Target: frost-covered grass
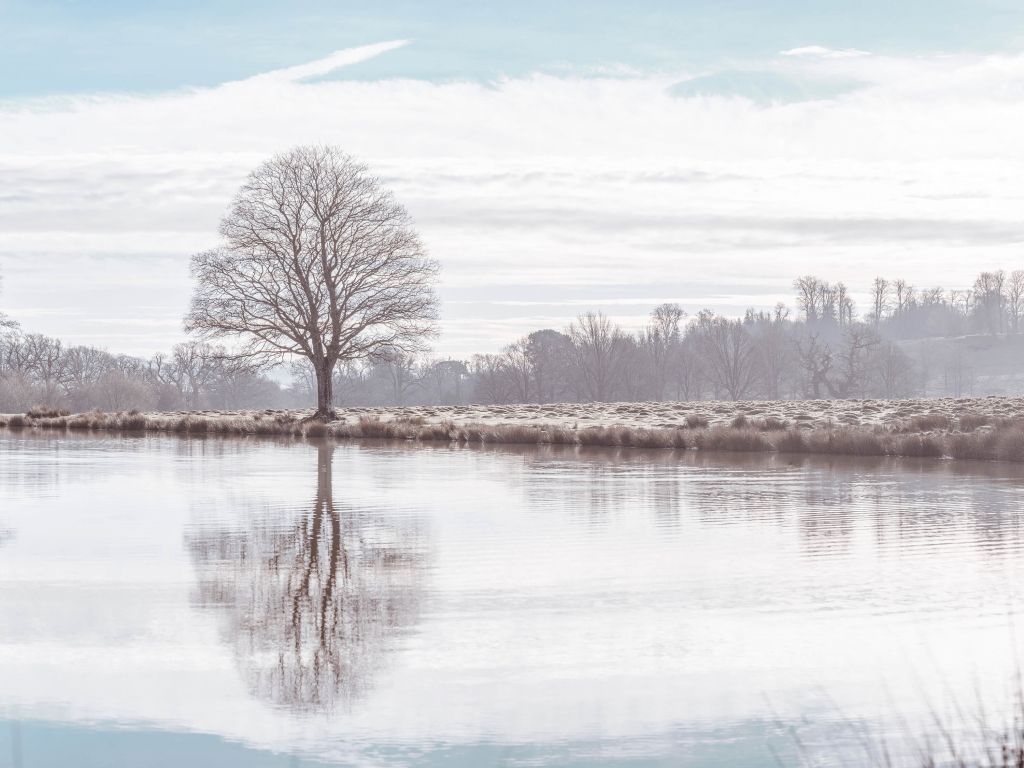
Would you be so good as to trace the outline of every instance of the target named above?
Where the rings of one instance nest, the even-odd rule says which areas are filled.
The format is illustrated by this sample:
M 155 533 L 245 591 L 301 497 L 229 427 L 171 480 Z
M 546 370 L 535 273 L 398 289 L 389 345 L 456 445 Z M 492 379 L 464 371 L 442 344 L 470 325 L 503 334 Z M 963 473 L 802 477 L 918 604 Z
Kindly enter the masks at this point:
M 186 434 L 273 435 L 345 439 L 368 438 L 471 443 L 546 444 L 629 447 L 669 450 L 693 449 L 722 451 L 785 452 L 833 455 L 888 456 L 1024 461 L 1024 398 L 988 398 L 840 401 L 785 401 L 510 405 L 482 406 L 422 406 L 398 408 L 339 409 L 337 419 L 328 423 L 313 420 L 311 411 L 207 411 L 166 413 L 94 412 L 72 414 L 39 406 L 26 414 L 0 415 L 0 425 L 13 429 L 124 431 L 154 431 Z

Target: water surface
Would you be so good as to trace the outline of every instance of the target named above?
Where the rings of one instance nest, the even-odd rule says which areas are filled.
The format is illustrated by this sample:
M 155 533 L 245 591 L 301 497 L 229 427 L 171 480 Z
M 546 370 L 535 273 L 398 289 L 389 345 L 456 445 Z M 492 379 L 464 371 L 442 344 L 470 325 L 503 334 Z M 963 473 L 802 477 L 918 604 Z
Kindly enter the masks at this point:
M 885 738 L 927 730 L 932 708 L 950 716 L 982 699 L 991 713 L 1009 701 L 1015 658 L 1013 617 L 1020 609 L 1024 480 L 1015 466 L 569 449 L 494 449 L 154 437 L 40 436 L 5 432 L 0 443 L 0 765 L 48 766 L 589 765 L 771 765 L 797 762 L 801 748 L 833 763 Z

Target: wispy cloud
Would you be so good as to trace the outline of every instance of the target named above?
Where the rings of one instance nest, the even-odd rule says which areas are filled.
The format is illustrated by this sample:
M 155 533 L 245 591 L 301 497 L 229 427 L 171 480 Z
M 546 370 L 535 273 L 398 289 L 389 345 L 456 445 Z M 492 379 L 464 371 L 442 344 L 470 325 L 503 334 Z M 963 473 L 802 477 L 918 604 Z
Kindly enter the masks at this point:
M 297 82 L 326 75 L 341 68 L 364 62 L 386 53 L 408 45 L 408 40 L 396 40 L 337 51 L 327 56 L 305 64 L 279 69 L 253 76 L 242 81 L 246 83 L 255 84 L 274 82 Z
M 843 49 L 832 49 L 817 45 L 812 45 L 789 49 L 780 52 L 780 55 L 794 57 L 814 57 L 830 59 L 856 58 L 871 55 L 866 51 L 851 48 Z

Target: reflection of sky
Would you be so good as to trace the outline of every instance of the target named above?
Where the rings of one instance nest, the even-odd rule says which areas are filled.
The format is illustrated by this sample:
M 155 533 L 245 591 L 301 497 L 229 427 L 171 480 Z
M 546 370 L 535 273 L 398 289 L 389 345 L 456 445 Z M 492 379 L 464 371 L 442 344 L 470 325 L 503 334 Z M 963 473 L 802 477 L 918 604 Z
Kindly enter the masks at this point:
M 597 742 L 569 742 L 549 744 L 497 744 L 397 746 L 388 745 L 368 750 L 369 764 L 414 764 L 423 768 L 483 768 L 501 765 L 553 765 L 582 768 L 610 763 L 628 768 L 698 768 L 727 765 L 758 766 L 765 764 L 765 743 L 771 743 L 777 755 L 786 762 L 795 762 L 797 747 L 774 726 L 756 722 L 733 727 L 725 731 L 694 732 L 681 730 L 656 740 L 625 740 L 614 745 Z M 317 768 L 329 763 L 286 753 L 256 749 L 208 734 L 178 733 L 130 728 L 106 729 L 47 722 L 0 722 L 0 756 L 18 750 L 25 766 L 36 768 L 108 768 L 113 765 L 167 768 Z M 669 752 L 671 756 L 657 756 L 651 752 Z
M 520 754 L 549 750 L 573 754 L 622 748 L 639 757 L 691 752 L 684 746 L 699 741 L 715 756 L 733 736 L 753 751 L 759 722 L 877 720 L 896 709 L 913 719 L 930 695 L 944 702 L 945 685 L 972 698 L 976 683 L 991 694 L 985 704 L 997 708 L 1011 663 L 1006 611 L 1016 604 L 1021 576 L 1021 484 L 1011 468 L 987 467 L 984 474 L 958 474 L 944 465 L 807 462 L 803 469 L 775 459 L 739 465 L 696 458 L 683 462 L 653 453 L 609 463 L 607 453 L 589 452 L 580 460 L 556 453 L 339 446 L 334 455 L 334 500 L 396 525 L 415 523 L 430 553 L 422 606 L 416 625 L 396 637 L 367 692 L 347 710 L 298 716 L 250 697 L 214 609 L 196 608 L 196 576 L 186 549 L 188 532 L 206 527 L 243 530 L 252 518 L 289 520 L 304 513 L 316 492 L 316 452 L 308 445 L 159 439 L 28 438 L 0 440 L 0 520 L 17 534 L 0 547 L 0 712 L 43 724 L 26 729 L 58 729 L 69 744 L 88 742 L 87 724 L 122 724 L 135 730 L 209 734 L 250 748 L 339 759 L 423 749 L 431 755 Z M 242 762 L 243 748 L 197 738 L 194 746 Z M 125 750 L 156 748 L 163 735 L 124 736 Z

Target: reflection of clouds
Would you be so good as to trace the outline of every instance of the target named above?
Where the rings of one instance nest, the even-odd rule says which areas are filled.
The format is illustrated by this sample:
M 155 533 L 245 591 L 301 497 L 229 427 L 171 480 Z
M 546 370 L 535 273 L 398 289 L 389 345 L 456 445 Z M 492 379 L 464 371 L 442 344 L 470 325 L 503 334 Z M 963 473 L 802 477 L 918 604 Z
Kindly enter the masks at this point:
M 421 542 L 414 530 L 385 525 L 369 515 L 333 502 L 331 461 L 333 448 L 322 445 L 317 448 L 318 479 L 315 497 L 309 509 L 288 525 L 249 516 L 249 525 L 235 528 L 203 523 L 188 534 L 188 544 L 200 581 L 195 603 L 219 614 L 224 641 L 231 644 L 250 690 L 255 697 L 295 710 L 330 710 L 364 695 L 399 635 L 416 624 L 425 565 Z

